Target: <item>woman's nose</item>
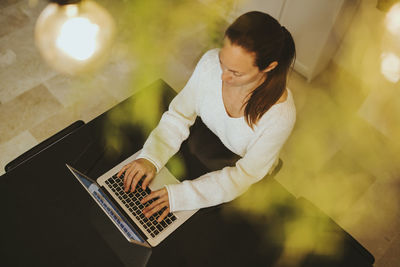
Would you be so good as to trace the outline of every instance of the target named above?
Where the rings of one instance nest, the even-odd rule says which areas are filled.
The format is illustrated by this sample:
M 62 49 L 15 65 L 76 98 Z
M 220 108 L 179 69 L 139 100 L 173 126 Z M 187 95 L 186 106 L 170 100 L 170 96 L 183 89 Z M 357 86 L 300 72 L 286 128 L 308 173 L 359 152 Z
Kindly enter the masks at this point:
M 226 82 L 227 81 L 231 80 L 231 76 L 227 71 L 223 71 L 221 76 L 221 80 Z

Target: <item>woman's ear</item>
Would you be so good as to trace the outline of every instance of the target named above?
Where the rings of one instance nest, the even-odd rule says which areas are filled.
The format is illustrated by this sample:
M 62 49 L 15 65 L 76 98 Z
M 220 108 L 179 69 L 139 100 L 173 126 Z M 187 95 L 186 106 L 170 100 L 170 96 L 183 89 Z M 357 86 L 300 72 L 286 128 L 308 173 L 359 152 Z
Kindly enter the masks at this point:
M 274 62 L 270 63 L 270 65 L 261 72 L 268 72 L 272 70 L 277 67 L 278 63 L 277 61 L 272 61 Z

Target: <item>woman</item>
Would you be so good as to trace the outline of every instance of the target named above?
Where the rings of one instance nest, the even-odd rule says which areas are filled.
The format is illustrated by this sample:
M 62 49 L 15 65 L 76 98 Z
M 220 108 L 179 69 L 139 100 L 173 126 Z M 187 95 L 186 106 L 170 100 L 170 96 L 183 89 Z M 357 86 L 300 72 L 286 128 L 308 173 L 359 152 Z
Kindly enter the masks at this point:
M 126 191 L 134 191 L 138 181 L 143 178 L 142 188 L 146 188 L 154 176 L 179 149 L 181 144 L 189 136 L 189 128 L 199 115 L 204 123 L 222 142 L 227 148 L 241 157 L 234 166 L 228 166 L 201 176 L 194 180 L 186 181 L 176 185 L 169 185 L 152 193 L 141 201 L 144 203 L 154 198 L 159 198 L 142 211 L 148 217 L 164 208 L 164 211 L 157 221 L 162 220 L 169 212 L 207 207 L 230 201 L 241 194 L 271 171 L 279 156 L 279 152 L 292 130 L 295 120 L 295 108 L 291 92 L 286 87 L 287 74 L 295 58 L 295 46 L 291 34 L 272 17 L 262 12 L 250 12 L 241 16 L 226 30 L 223 48 L 207 51 L 200 60 L 187 84 L 171 103 L 168 111 L 163 114 L 159 124 L 152 132 L 146 142 L 138 158 L 121 169 L 119 175 L 125 172 L 124 184 Z

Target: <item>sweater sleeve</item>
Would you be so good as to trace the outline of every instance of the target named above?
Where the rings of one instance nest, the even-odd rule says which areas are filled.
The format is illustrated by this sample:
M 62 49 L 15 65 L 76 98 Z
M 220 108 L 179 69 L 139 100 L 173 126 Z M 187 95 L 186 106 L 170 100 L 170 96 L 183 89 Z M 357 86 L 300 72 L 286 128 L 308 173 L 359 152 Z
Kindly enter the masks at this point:
M 170 211 L 189 210 L 207 207 L 216 205 L 230 201 L 243 193 L 253 184 L 260 180 L 267 174 L 277 158 L 279 157 L 279 153 L 283 145 L 287 139 L 293 127 L 294 121 L 285 127 L 278 129 L 266 129 L 250 147 L 243 157 L 238 161 L 234 167 L 226 167 L 220 170 L 208 173 L 192 181 L 185 181 L 180 184 L 166 186 L 169 193 Z
M 170 103 L 168 111 L 163 114 L 159 123 L 155 129 L 151 132 L 137 158 L 145 158 L 154 164 L 158 172 L 179 149 L 181 144 L 189 136 L 189 128 L 194 122 L 197 116 L 196 109 L 197 100 L 201 83 L 200 82 L 201 78 L 206 68 L 207 52 L 199 61 L 191 77 L 185 86 Z

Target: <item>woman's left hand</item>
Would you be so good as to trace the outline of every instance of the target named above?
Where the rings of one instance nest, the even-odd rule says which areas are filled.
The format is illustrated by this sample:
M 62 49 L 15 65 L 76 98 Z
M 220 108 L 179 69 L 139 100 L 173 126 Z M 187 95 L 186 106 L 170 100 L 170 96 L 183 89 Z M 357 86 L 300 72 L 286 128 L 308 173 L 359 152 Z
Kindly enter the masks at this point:
M 169 214 L 170 210 L 168 192 L 166 188 L 165 187 L 161 189 L 156 191 L 151 192 L 150 194 L 141 200 L 142 205 L 152 199 L 156 200 L 148 206 L 143 209 L 143 214 L 148 218 L 152 215 L 156 213 L 165 207 L 167 207 L 166 208 L 156 221 L 160 222 Z

